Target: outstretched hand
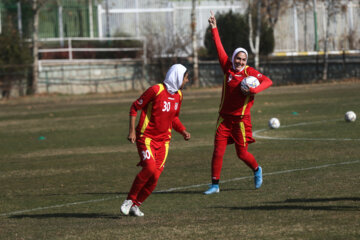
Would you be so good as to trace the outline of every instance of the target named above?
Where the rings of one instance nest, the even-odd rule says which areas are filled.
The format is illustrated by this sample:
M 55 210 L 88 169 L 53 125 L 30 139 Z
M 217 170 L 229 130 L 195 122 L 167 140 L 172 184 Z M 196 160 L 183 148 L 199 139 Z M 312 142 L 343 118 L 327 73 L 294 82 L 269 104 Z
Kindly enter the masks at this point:
M 208 21 L 212 28 L 216 28 L 217 27 L 216 23 L 216 19 L 214 13 L 210 10 L 211 15 L 209 19 L 208 20 Z

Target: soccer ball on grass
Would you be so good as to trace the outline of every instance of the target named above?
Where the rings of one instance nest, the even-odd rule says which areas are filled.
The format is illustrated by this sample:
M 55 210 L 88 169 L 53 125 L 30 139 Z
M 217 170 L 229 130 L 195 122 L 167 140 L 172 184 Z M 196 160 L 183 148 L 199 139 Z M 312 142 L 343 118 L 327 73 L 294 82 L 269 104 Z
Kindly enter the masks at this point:
M 275 118 L 271 118 L 268 123 L 268 124 L 271 129 L 276 129 L 280 127 L 280 123 L 279 119 Z
M 356 115 L 353 111 L 349 111 L 345 113 L 345 120 L 348 122 L 354 122 L 356 119 Z

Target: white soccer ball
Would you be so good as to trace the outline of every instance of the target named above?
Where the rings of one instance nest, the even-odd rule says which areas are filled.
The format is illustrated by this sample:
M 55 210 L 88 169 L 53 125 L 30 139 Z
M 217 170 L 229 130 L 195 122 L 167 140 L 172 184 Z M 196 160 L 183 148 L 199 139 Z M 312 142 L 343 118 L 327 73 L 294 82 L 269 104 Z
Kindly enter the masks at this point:
M 354 122 L 356 119 L 356 115 L 353 111 L 349 111 L 345 113 L 345 120 L 348 122 Z
M 280 123 L 279 119 L 275 118 L 271 118 L 268 123 L 269 127 L 273 129 L 276 129 L 280 127 Z
M 241 86 L 245 89 L 249 89 L 249 87 L 251 88 L 255 88 L 260 85 L 260 83 L 258 79 L 256 77 L 252 76 L 247 76 L 249 77 L 244 78 L 241 83 Z

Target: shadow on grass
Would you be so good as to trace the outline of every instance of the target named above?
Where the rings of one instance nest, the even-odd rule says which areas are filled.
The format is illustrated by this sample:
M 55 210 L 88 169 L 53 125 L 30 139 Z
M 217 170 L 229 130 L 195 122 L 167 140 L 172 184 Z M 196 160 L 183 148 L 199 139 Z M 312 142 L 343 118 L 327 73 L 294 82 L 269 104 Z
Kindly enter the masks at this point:
M 217 208 L 223 208 L 231 210 L 270 210 L 268 211 L 277 210 L 306 210 L 337 211 L 360 211 L 360 206 L 331 205 L 318 206 L 310 205 L 290 205 L 293 203 L 315 203 L 324 202 L 328 203 L 328 202 L 351 201 L 360 201 L 360 198 L 356 197 L 337 197 L 333 198 L 313 198 L 305 199 L 307 198 L 293 199 L 286 199 L 285 201 L 273 202 L 268 202 L 268 204 L 261 206 L 237 207 L 214 207 Z M 283 205 L 287 203 L 291 203 L 289 205 Z
M 358 197 L 335 197 L 333 198 L 313 198 L 305 199 L 307 198 L 292 199 L 288 199 L 284 201 L 280 202 L 269 202 L 272 203 L 298 203 L 305 202 L 303 203 L 310 202 L 324 202 L 341 201 L 360 201 L 360 198 Z
M 165 191 L 153 192 L 153 194 L 198 194 L 203 195 L 203 193 L 209 188 L 205 187 L 204 188 L 200 190 L 186 191 Z M 252 191 L 256 190 L 252 188 L 246 189 L 242 189 L 236 188 L 238 189 L 232 188 L 233 189 L 228 188 L 226 189 L 221 189 L 221 192 L 226 192 L 243 191 Z
M 229 188 L 223 189 L 225 188 L 220 189 L 222 193 L 223 192 L 227 192 L 240 191 L 260 191 L 258 190 L 253 187 L 249 187 L 247 188 Z
M 264 206 L 244 207 L 217 207 L 220 208 L 226 208 L 230 210 L 266 210 L 270 211 L 277 210 L 305 210 L 318 211 L 316 210 L 323 211 L 360 211 L 360 207 L 356 206 L 313 206 L 293 205 L 264 205 Z
M 56 218 L 90 218 L 97 219 L 95 218 L 104 219 L 120 219 L 123 217 L 119 215 L 110 214 L 92 213 L 52 213 L 50 214 L 31 214 L 13 215 L 8 217 L 14 219 L 32 218 L 37 219 Z
M 78 193 L 81 195 L 128 195 L 128 192 L 85 192 L 83 193 Z

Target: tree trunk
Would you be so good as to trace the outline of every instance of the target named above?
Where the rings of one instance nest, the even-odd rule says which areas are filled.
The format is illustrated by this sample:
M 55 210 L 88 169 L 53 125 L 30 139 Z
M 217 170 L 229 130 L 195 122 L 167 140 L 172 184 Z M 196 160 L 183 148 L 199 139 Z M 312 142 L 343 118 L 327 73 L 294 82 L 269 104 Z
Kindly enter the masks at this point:
M 106 21 L 106 37 L 108 37 L 109 39 L 110 35 L 110 30 L 109 15 L 109 4 L 108 0 L 105 0 L 105 5 L 106 9 L 105 7 Z
M 261 24 L 261 0 L 258 0 L 256 5 L 257 9 L 257 21 L 256 32 L 255 41 L 255 45 L 254 47 L 253 38 L 253 33 L 252 18 L 251 9 L 249 9 L 249 20 L 248 18 L 249 24 L 249 39 L 251 51 L 254 53 L 255 57 L 255 68 L 258 69 L 259 69 L 259 53 L 260 44 Z M 250 1 L 249 4 L 250 7 L 252 5 Z
M 256 39 L 255 41 L 256 45 L 255 62 L 255 68 L 258 69 L 259 69 L 259 60 L 260 48 L 260 44 L 261 26 L 261 0 L 258 0 L 257 5 L 257 24 Z
M 324 61 L 323 76 L 322 80 L 326 81 L 328 76 L 328 52 L 327 48 L 328 44 L 329 36 L 330 16 L 330 10 L 332 6 L 332 1 L 328 2 L 327 11 L 327 17 L 326 28 L 326 32 L 324 44 Z
M 307 1 L 309 0 L 305 0 L 304 3 L 304 8 L 303 6 L 304 10 L 304 51 L 307 51 L 307 35 L 308 37 L 307 30 Z
M 89 34 L 90 38 L 94 38 L 94 31 L 93 16 L 93 4 L 92 0 L 88 0 L 89 17 Z
M 198 87 L 200 86 L 199 82 L 199 78 L 198 59 L 197 45 L 196 28 L 196 0 L 192 0 L 191 22 L 192 37 L 192 41 L 193 59 L 193 83 L 194 87 Z
M 315 40 L 314 49 L 315 51 L 319 51 L 318 40 L 317 23 L 317 7 L 316 0 L 313 0 L 313 6 L 314 22 L 314 32 Z
M 251 0 L 249 2 L 249 12 L 248 16 L 249 32 L 249 41 L 250 47 L 252 52 L 256 52 L 253 40 L 253 31 L 252 18 L 251 1 Z
M 33 10 L 34 15 L 33 24 L 32 43 L 33 47 L 33 66 L 32 77 L 32 81 L 30 85 L 30 94 L 34 94 L 37 92 L 38 74 L 38 34 L 39 16 L 39 12 L 37 0 L 33 0 L 32 8 Z

